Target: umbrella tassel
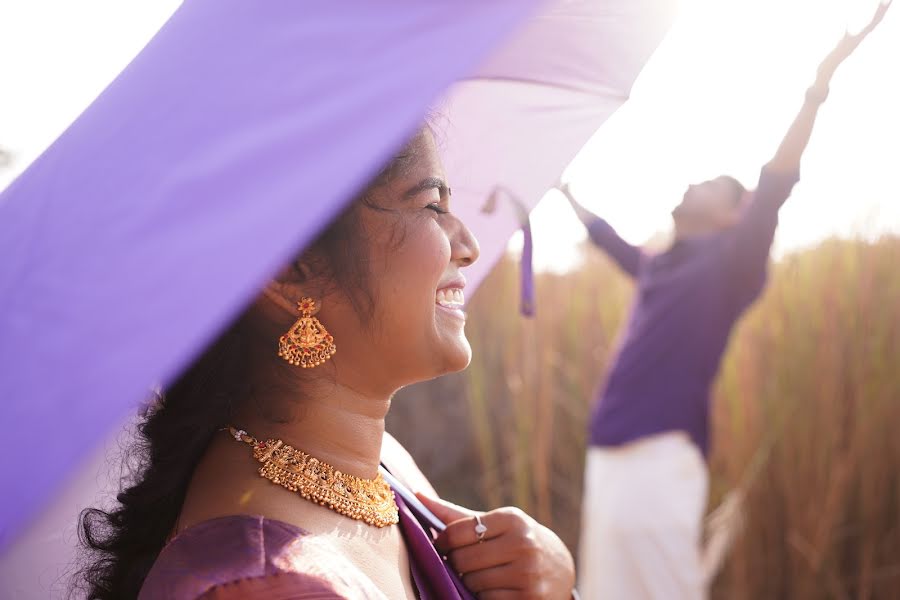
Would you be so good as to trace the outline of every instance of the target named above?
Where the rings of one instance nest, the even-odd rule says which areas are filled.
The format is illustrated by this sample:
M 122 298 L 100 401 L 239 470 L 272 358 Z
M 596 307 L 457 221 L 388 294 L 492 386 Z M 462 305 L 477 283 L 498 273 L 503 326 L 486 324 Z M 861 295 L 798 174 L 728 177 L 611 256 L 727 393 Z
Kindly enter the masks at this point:
M 528 208 L 520 199 L 507 188 L 497 185 L 491 192 L 481 210 L 485 214 L 491 214 L 495 212 L 499 196 L 504 194 L 514 208 L 518 220 L 523 234 L 523 247 L 520 266 L 520 311 L 523 316 L 533 317 L 535 313 L 535 290 L 533 270 L 533 238 Z
M 535 292 L 533 266 L 533 238 L 531 225 L 529 217 L 526 215 L 522 228 L 523 236 L 523 247 L 520 266 L 521 286 L 520 309 L 523 316 L 529 317 L 533 317 L 535 313 Z

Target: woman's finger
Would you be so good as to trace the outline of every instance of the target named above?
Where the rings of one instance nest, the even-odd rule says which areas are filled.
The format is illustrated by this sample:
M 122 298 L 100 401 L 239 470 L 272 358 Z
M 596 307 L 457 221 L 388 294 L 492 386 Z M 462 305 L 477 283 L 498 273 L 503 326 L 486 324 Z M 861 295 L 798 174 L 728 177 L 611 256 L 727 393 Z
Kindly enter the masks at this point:
M 435 546 L 444 553 L 448 553 L 456 549 L 471 545 L 477 544 L 480 540 L 485 542 L 504 533 L 498 527 L 488 524 L 497 519 L 490 519 L 490 513 L 486 513 L 477 519 L 473 516 L 448 524 L 445 530 L 439 534 L 435 541 Z M 479 535 L 479 524 L 483 529 L 483 533 Z
M 485 542 L 510 531 L 523 531 L 527 526 L 527 517 L 521 510 L 511 507 L 505 507 L 485 513 L 473 513 L 473 516 L 450 523 L 444 531 L 440 533 L 435 541 L 435 546 L 441 551 L 446 553 L 452 550 L 477 543 L 481 540 Z M 477 528 L 479 524 L 483 526 L 483 535 L 479 535 Z M 475 515 L 479 515 L 480 521 L 475 519 Z
M 448 554 L 448 559 L 454 570 L 463 574 L 499 566 L 512 562 L 518 557 L 519 549 L 508 536 L 503 535 L 480 544 L 476 543 L 453 550 Z
M 421 493 L 415 493 L 419 500 L 439 519 L 446 524 L 468 517 L 473 516 L 476 512 L 438 498 L 434 498 Z
M 479 600 L 521 600 L 522 594 L 520 590 L 511 590 L 500 589 L 496 590 L 488 590 L 478 595 Z
M 477 594 L 481 597 L 481 593 L 491 590 L 505 590 L 510 591 L 521 590 L 525 587 L 524 574 L 521 569 L 512 564 L 507 564 L 499 566 L 463 574 L 463 582 L 470 591 Z

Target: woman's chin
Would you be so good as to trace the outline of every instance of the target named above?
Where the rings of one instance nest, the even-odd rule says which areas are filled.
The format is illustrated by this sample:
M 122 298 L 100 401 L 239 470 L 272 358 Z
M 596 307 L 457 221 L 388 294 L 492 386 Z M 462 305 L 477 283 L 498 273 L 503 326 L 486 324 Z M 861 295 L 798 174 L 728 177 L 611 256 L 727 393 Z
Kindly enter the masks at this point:
M 451 372 L 458 372 L 463 370 L 467 368 L 471 362 L 472 356 L 472 352 L 470 347 L 466 345 L 465 351 L 461 352 L 458 363 L 453 366 Z
M 467 339 L 462 335 L 460 340 L 454 341 L 453 345 L 446 348 L 443 353 L 442 368 L 442 372 L 438 375 L 444 375 L 461 371 L 468 367 L 471 361 L 472 355 L 471 347 Z

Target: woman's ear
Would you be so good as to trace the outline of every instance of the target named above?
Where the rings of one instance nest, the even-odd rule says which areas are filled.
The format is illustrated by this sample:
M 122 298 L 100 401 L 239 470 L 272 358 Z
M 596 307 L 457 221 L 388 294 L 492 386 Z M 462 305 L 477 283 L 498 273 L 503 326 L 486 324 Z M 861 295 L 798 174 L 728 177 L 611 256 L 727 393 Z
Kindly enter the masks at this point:
M 282 284 L 277 280 L 273 280 L 266 285 L 263 289 L 261 295 L 266 300 L 280 309 L 289 313 L 296 312 L 295 307 L 300 298 L 294 301 L 294 295 Z
M 309 263 L 301 258 L 293 261 L 282 269 L 263 289 L 262 294 L 272 303 L 292 313 L 296 312 L 296 305 L 302 298 L 310 295 L 310 286 L 314 278 L 314 273 Z
M 285 284 L 292 283 L 301 285 L 310 283 L 315 277 L 315 270 L 312 263 L 312 258 L 305 255 L 290 261 L 276 276 L 274 280 Z

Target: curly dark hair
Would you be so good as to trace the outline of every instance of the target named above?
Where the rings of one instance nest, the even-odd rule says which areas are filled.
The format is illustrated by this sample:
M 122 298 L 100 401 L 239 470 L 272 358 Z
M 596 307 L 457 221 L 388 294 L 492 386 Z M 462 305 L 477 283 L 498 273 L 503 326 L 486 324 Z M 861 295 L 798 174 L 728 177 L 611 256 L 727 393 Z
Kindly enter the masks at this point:
M 232 411 L 252 394 L 254 384 L 248 374 L 249 354 L 259 345 L 246 311 L 240 316 L 164 391 L 153 396 L 142 412 L 136 438 L 127 455 L 138 459 L 117 496 L 118 506 L 109 511 L 93 507 L 82 511 L 79 521 L 79 538 L 85 552 L 84 565 L 77 574 L 73 589 L 86 590 L 89 600 L 136 598 L 150 569 L 174 528 L 195 468 L 216 432 L 231 421 Z M 371 200 L 370 191 L 403 172 L 416 156 L 412 140 L 373 180 L 365 192 L 303 253 L 302 257 L 315 256 L 315 273 L 345 291 L 360 315 L 372 317 L 374 305 L 367 278 L 365 235 L 358 215 L 362 207 L 380 209 Z

